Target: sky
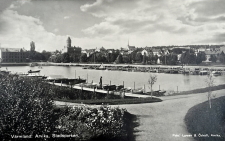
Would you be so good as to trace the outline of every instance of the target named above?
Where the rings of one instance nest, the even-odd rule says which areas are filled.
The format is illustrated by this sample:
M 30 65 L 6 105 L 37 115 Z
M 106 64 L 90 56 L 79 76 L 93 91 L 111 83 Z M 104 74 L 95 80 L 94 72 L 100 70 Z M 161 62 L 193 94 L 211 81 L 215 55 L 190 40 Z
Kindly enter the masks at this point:
M 78 46 L 83 49 L 87 49 L 103 47 L 107 49 L 118 49 L 122 47 L 127 47 L 128 41 L 130 45 L 138 47 L 165 46 L 178 45 L 225 44 L 225 0 L 0 0 L 0 46 L 6 48 L 24 48 L 29 50 L 31 41 L 35 41 L 36 50 L 40 51 L 44 50 L 49 51 L 62 50 L 66 45 L 67 38 L 70 37 L 72 41 L 72 46 Z

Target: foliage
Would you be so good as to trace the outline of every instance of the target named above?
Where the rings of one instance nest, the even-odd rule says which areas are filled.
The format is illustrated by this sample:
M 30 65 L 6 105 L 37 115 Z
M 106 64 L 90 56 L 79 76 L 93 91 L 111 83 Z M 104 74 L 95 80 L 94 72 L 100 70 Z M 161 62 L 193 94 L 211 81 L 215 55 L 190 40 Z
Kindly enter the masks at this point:
M 80 107 L 75 107 L 71 108 L 67 107 L 64 109 L 63 116 L 61 116 L 58 120 L 59 126 L 58 124 L 58 129 L 60 133 L 67 134 L 79 135 L 80 140 L 81 139 L 85 139 L 96 138 L 100 136 L 104 136 L 108 138 L 112 138 L 120 136 L 127 136 L 126 129 L 125 119 L 124 116 L 127 111 L 125 109 L 121 109 L 117 107 L 116 108 L 112 108 L 108 106 L 104 105 L 99 108 L 92 108 L 84 106 Z
M 216 62 L 217 61 L 217 57 L 214 55 L 210 55 L 209 61 Z
M 87 62 L 88 56 L 87 58 L 87 54 L 82 54 L 80 60 L 80 62 Z
M 222 51 L 220 55 L 219 54 L 219 59 L 221 63 L 225 64 L 225 55 L 223 51 Z
M 115 61 L 115 62 L 119 64 L 119 63 L 123 63 L 123 58 L 121 54 L 119 54 Z
M 143 58 L 143 54 L 142 56 L 141 52 L 138 52 L 135 57 L 135 61 L 139 63 L 142 62 Z
M 45 135 L 41 139 L 46 140 L 48 139 L 44 137 L 50 137 L 51 140 L 59 140 L 57 139 L 51 138 L 55 135 L 76 135 L 72 138 L 76 140 L 97 138 L 100 136 L 106 137 L 106 140 L 116 137 L 122 137 L 127 136 L 126 120 L 128 120 L 125 115 L 128 112 L 124 109 L 116 108 L 112 108 L 108 106 L 101 106 L 100 108 L 80 107 L 75 107 L 71 108 L 67 107 L 62 109 L 55 109 L 55 106 L 53 105 L 52 96 L 54 96 L 54 92 L 50 86 L 46 83 L 39 79 L 32 78 L 20 77 L 17 75 L 0 75 L 0 107 L 1 105 L 0 114 L 0 139 L 10 140 L 13 135 L 17 135 L 21 136 L 26 135 L 31 135 L 31 138 L 36 138 L 36 135 Z M 70 138 L 64 138 L 64 140 L 68 140 Z
M 196 60 L 196 64 L 198 64 L 203 63 L 201 62 L 206 60 L 206 56 L 204 52 L 199 52 L 197 55 Z
M 50 95 L 52 92 L 45 84 L 40 82 L 40 80 L 25 78 L 20 78 L 15 75 L 0 75 L 0 107 L 1 105 L 0 114 L 0 135 L 6 139 L 12 135 L 31 135 L 35 136 L 37 134 L 43 134 L 47 135 L 51 134 L 54 130 L 54 125 L 55 127 L 56 122 L 53 111 L 53 102 Z
M 190 62 L 190 54 L 187 50 L 185 53 L 182 53 L 180 60 L 182 64 L 189 64 Z
M 169 55 L 164 55 L 159 58 L 161 59 L 163 64 L 170 65 L 176 65 L 177 63 L 177 55 L 173 54 Z

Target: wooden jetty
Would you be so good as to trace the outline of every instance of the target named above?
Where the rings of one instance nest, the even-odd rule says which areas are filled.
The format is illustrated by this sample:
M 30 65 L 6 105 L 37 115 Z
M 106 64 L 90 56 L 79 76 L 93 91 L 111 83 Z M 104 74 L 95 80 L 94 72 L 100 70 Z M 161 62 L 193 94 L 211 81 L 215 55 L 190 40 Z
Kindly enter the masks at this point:
M 79 84 L 71 87 L 78 90 L 82 90 L 86 91 L 99 93 L 106 94 L 113 94 L 117 95 L 120 94 L 120 93 L 120 92 L 108 91 L 100 89 L 89 88 L 85 87 L 79 86 Z M 134 94 L 130 92 L 121 92 L 122 95 L 123 93 L 124 95 L 124 97 L 128 97 L 139 98 L 147 98 L 151 97 L 150 95 L 136 94 Z M 68 87 L 69 85 L 62 84 L 58 83 L 54 83 L 54 86 L 55 85 L 62 86 L 66 86 Z M 52 84 L 53 84 L 53 83 L 49 83 Z M 154 97 L 156 96 L 151 96 Z

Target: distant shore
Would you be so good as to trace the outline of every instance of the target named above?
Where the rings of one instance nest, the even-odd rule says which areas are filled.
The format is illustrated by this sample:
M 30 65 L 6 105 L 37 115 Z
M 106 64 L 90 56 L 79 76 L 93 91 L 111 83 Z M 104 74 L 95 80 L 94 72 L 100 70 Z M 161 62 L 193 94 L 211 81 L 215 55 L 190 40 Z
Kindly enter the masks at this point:
M 103 63 L 62 63 L 46 62 L 29 62 L 13 63 L 8 63 L 2 62 L 1 64 L 0 62 L 0 66 L 30 66 L 31 63 L 36 63 L 37 65 L 50 66 L 99 66 Z M 106 63 L 108 64 L 104 64 L 104 66 L 126 66 L 143 67 L 165 67 L 163 66 L 170 67 L 183 67 L 180 65 L 150 65 L 148 64 L 144 65 L 140 63 L 128 64 L 120 64 Z M 191 65 L 182 66 L 185 67 L 189 68 L 194 68 L 198 67 L 201 68 L 210 67 L 208 68 L 213 67 L 225 67 L 225 65 L 220 64 L 206 65 L 201 65 L 189 64 Z

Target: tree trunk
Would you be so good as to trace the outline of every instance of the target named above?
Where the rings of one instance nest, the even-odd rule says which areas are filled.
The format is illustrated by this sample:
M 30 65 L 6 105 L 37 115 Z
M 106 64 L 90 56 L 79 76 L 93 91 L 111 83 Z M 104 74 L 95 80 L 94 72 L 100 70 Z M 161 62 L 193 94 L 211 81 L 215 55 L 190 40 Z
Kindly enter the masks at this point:
M 151 85 L 151 99 L 153 95 L 152 87 L 152 83 Z

